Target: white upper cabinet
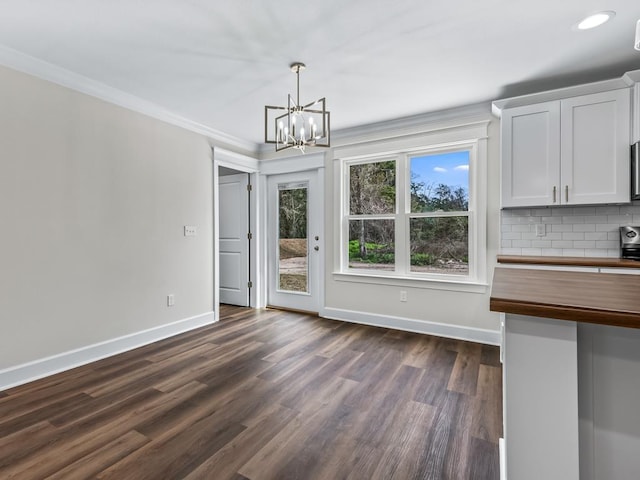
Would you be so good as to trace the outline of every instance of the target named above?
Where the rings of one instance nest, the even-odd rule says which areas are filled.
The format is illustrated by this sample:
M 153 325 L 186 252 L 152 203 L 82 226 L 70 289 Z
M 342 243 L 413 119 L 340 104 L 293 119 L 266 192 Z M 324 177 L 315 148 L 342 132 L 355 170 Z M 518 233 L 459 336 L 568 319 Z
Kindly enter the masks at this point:
M 630 88 L 620 89 L 504 109 L 502 113 L 502 207 L 510 207 L 626 203 L 630 202 Z
M 561 203 L 574 204 L 630 203 L 630 89 L 622 89 L 563 100 L 561 104 L 561 171 L 560 182 L 562 190 Z
M 504 110 L 502 114 L 502 207 L 553 205 L 555 195 L 557 201 L 557 182 L 560 172 L 560 102 L 547 102 Z

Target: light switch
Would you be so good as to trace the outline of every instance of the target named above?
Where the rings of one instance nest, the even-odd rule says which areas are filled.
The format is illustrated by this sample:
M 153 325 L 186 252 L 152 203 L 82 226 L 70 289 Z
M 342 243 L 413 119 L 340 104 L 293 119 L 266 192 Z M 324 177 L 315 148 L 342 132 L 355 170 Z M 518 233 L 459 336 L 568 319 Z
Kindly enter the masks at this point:
M 540 237 L 544 237 L 546 234 L 546 225 L 544 224 L 536 224 L 535 226 L 536 236 Z
M 184 226 L 184 236 L 196 236 L 197 232 L 197 228 L 194 226 Z

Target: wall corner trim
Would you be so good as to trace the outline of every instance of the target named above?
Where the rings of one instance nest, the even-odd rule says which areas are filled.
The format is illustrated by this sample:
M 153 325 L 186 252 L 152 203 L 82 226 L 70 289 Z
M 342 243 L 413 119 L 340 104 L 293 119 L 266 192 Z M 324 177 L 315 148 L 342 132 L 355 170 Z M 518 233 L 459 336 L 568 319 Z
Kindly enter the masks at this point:
M 0 371 L 0 391 L 4 390 L 80 366 L 121 353 L 176 335 L 217 322 L 216 312 L 212 311 L 163 325 L 105 341 L 12 367 Z
M 327 307 L 322 310 L 322 316 L 331 319 L 386 328 L 431 335 L 492 345 L 501 345 L 501 334 L 499 330 L 488 330 L 471 327 L 433 322 L 426 320 L 421 320 L 362 312 Z

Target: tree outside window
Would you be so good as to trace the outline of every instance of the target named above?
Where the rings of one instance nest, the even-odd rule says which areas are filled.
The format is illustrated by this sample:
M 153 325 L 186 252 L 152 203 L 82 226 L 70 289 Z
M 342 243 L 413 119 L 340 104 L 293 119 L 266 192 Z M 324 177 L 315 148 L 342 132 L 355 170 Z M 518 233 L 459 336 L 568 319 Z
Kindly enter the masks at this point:
M 409 157 L 410 177 L 411 211 L 409 222 L 410 254 L 410 271 L 418 272 L 442 273 L 460 275 L 469 275 L 469 150 Z
M 395 224 L 396 202 L 396 162 L 391 160 L 350 165 L 349 170 L 349 268 L 368 268 L 380 270 L 394 270 L 395 260 Z
M 470 225 L 469 176 L 470 150 L 449 151 L 416 155 L 397 155 L 392 159 L 376 160 L 348 164 L 348 269 L 355 270 L 392 271 L 402 274 L 441 274 L 463 276 L 469 276 L 469 251 Z

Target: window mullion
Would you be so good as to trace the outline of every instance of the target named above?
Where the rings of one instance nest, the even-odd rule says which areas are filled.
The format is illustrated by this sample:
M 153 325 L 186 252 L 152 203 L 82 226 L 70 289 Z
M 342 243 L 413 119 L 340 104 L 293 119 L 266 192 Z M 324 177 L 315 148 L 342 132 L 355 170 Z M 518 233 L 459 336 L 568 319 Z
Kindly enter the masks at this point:
M 408 213 L 410 209 L 410 204 L 407 206 L 409 177 L 407 159 L 407 154 L 399 154 L 397 158 L 396 191 L 395 245 L 396 272 L 401 275 L 406 275 L 409 271 L 409 252 L 408 254 L 409 240 Z
M 397 214 L 356 214 L 352 215 L 346 215 L 347 220 L 378 220 L 395 219 Z
M 426 212 L 412 213 L 408 214 L 409 217 L 414 218 L 439 218 L 454 217 L 458 217 L 469 216 L 470 211 L 459 211 L 461 212 L 453 211 L 445 211 L 441 212 Z
M 342 163 L 342 173 L 341 177 L 343 181 L 341 194 L 342 198 L 341 213 L 342 218 L 341 227 L 341 241 L 340 262 L 341 270 L 345 271 L 348 270 L 349 262 L 349 218 L 348 220 L 350 201 L 350 170 L 349 166 Z

